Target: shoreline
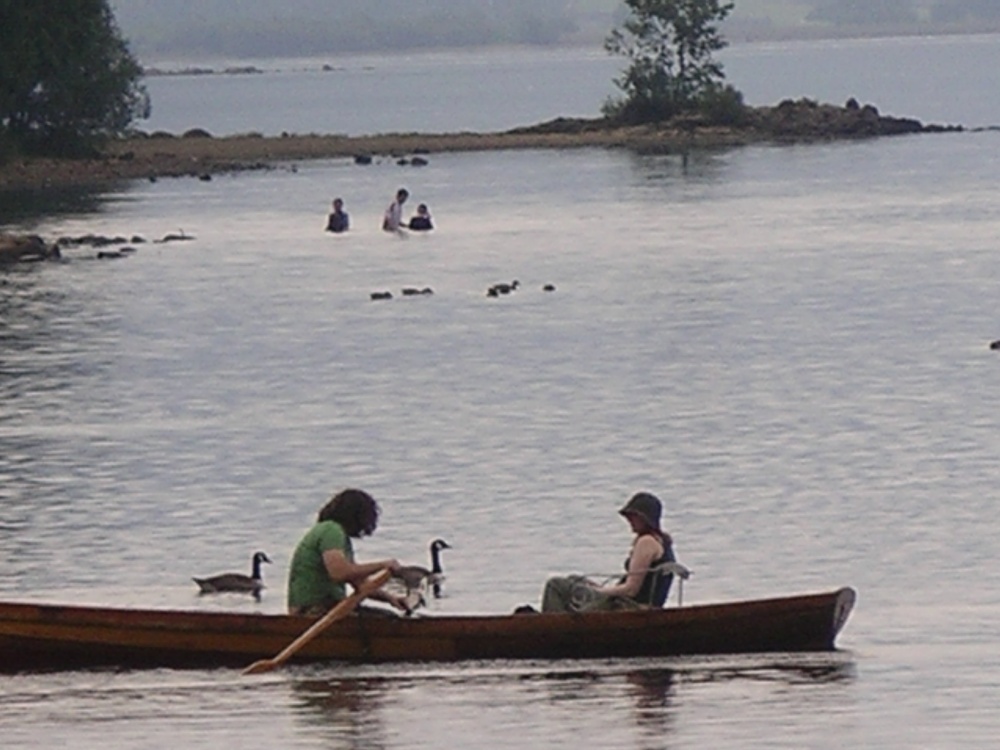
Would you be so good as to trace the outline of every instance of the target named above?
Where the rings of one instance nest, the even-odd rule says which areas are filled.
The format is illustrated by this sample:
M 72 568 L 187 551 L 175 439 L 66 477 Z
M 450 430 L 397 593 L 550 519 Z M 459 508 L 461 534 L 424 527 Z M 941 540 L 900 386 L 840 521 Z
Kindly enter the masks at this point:
M 265 136 L 250 134 L 217 137 L 197 128 L 180 135 L 166 133 L 142 134 L 109 142 L 97 157 L 84 159 L 18 158 L 0 166 L 0 191 L 99 186 L 133 180 L 187 177 L 210 180 L 214 174 L 272 169 L 284 163 L 336 158 L 395 159 L 439 153 L 509 150 L 601 148 L 625 148 L 641 153 L 675 153 L 695 149 L 730 148 L 760 143 L 791 143 L 824 142 L 930 132 L 961 132 L 962 126 L 925 125 L 914 119 L 883 116 L 871 105 L 861 106 L 853 100 L 841 107 L 803 99 L 787 100 L 775 106 L 748 108 L 746 121 L 738 126 L 707 125 L 694 116 L 651 125 L 625 126 L 600 118 L 561 118 L 531 126 L 490 133 L 394 133 L 364 136 L 324 135 L 299 135 Z
M 512 150 L 602 148 L 623 148 L 671 150 L 745 145 L 758 140 L 744 133 L 724 131 L 702 132 L 696 134 L 643 132 L 639 129 L 621 129 L 613 131 L 569 134 L 503 132 L 499 133 L 385 134 L 365 136 L 309 135 L 270 136 L 240 135 L 213 137 L 130 138 L 108 144 L 98 158 L 64 159 L 33 157 L 15 160 L 0 168 L 0 190 L 31 189 L 103 185 L 120 181 L 186 177 L 206 180 L 215 175 L 234 172 L 273 169 L 283 164 L 326 159 L 397 159 L 445 153 Z

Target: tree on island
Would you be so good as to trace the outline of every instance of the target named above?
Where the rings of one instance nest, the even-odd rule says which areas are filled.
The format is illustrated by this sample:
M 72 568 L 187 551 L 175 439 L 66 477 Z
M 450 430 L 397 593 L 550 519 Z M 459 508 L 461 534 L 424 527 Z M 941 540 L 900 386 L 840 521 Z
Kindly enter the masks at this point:
M 609 99 L 602 110 L 607 117 L 629 123 L 643 123 L 665 121 L 681 114 L 700 114 L 713 123 L 736 124 L 745 116 L 742 95 L 731 86 L 725 86 L 722 66 L 712 55 L 727 46 L 717 27 L 734 8 L 734 3 L 724 0 L 625 0 L 629 15 L 621 27 L 614 29 L 604 42 L 608 53 L 626 57 L 631 63 L 614 84 L 624 93 L 624 98 Z
M 123 39 L 107 0 L 62 0 L 55 2 L 0 0 L 0 131 L 0 156 L 18 152 L 64 156 L 85 154 L 104 138 L 122 134 L 136 118 L 149 116 L 149 99 L 141 82 L 142 70 Z

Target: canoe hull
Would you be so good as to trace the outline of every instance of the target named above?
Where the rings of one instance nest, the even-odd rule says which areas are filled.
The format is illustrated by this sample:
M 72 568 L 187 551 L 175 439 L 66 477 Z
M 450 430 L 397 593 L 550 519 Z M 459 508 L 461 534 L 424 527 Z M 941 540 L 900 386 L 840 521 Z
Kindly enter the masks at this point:
M 845 588 L 830 593 L 639 612 L 403 618 L 356 616 L 335 624 L 296 655 L 295 661 L 404 662 L 503 659 L 570 659 L 648 657 L 702 654 L 823 651 L 835 650 L 835 640 L 855 603 L 855 591 Z M 124 609 L 0 602 L 0 672 L 108 666 L 131 668 L 165 667 L 170 668 L 240 666 L 277 654 L 312 623 L 312 619 L 291 616 Z

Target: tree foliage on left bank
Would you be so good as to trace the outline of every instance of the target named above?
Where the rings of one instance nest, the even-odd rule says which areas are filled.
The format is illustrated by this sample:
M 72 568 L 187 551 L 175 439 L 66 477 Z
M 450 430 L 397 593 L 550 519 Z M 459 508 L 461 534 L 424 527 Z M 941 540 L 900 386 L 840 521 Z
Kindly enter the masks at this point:
M 16 152 L 65 156 L 85 153 L 105 138 L 124 133 L 135 119 L 148 116 L 150 102 L 141 81 L 143 71 L 127 46 L 107 0 L 0 0 L 0 156 Z

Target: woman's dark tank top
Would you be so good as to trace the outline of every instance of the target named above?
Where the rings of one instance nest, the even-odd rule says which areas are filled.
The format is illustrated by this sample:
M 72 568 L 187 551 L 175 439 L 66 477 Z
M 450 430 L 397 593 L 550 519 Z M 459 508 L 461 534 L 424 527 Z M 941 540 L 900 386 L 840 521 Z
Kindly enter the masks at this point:
M 635 598 L 636 602 L 655 608 L 662 608 L 666 602 L 673 579 L 673 574 L 651 569 L 645 576 L 640 589 Z M 664 552 L 652 565 L 653 568 L 667 562 L 677 562 L 672 547 L 672 540 L 668 534 L 654 534 L 662 545 Z M 624 563 L 627 571 L 630 558 Z

